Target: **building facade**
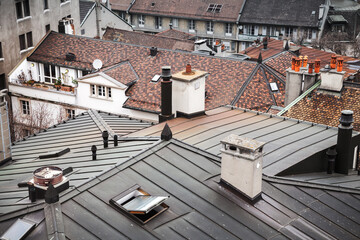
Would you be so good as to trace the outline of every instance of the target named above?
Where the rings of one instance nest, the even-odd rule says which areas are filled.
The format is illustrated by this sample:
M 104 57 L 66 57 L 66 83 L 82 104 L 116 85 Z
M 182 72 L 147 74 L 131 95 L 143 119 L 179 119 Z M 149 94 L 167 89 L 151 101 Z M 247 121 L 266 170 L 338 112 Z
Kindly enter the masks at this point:
M 18 0 L 12 1 L 10 0 L 0 1 L 0 89 L 7 87 L 6 81 L 7 75 L 26 54 L 34 48 L 34 47 L 49 30 L 53 30 L 58 31 L 59 22 L 64 26 L 64 30 L 70 33 L 76 34 L 80 33 L 79 1 L 75 0 Z

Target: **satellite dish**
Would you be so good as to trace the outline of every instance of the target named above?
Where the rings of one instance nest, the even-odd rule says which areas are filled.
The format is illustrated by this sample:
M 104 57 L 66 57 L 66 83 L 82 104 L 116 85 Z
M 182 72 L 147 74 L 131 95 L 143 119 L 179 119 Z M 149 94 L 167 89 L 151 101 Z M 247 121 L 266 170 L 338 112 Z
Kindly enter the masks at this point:
M 92 62 L 94 63 L 92 64 L 95 69 L 98 70 L 102 67 L 103 64 L 101 60 L 100 59 L 96 59 Z

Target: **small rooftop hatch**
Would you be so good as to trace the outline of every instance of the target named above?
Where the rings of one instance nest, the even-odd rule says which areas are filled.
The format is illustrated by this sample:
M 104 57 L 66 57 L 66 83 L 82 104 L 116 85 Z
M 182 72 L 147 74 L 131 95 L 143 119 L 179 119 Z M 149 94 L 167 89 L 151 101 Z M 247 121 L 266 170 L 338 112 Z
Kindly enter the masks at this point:
M 29 232 L 35 227 L 35 223 L 24 219 L 17 219 L 17 221 L 11 225 L 9 229 L 2 235 L 0 239 L 8 239 L 15 240 L 24 239 Z
M 223 4 L 209 4 L 207 11 L 207 12 L 211 12 L 218 13 L 221 11 L 222 5 Z

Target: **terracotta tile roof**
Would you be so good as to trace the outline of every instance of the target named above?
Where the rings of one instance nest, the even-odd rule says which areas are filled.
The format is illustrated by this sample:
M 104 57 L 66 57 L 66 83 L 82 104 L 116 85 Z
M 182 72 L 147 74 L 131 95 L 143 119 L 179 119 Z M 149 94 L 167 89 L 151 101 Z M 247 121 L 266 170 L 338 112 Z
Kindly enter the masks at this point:
M 121 11 L 126 11 L 128 9 L 131 4 L 131 2 L 134 0 L 110 0 L 111 9 Z
M 284 97 L 285 87 L 283 83 L 276 78 L 267 70 L 262 67 L 260 67 L 249 81 L 247 86 L 242 95 L 236 103 L 235 106 L 243 108 L 257 110 L 265 112 L 273 105 L 282 106 L 284 105 Z M 269 86 L 269 82 L 273 82 L 277 83 L 279 90 L 278 92 L 272 92 Z
M 256 80 L 252 80 L 250 75 L 257 65 L 257 63 L 233 59 L 208 56 L 180 51 L 167 50 L 159 49 L 157 55 L 152 58 L 149 54 L 150 50 L 149 47 L 139 46 L 117 42 L 100 40 L 77 36 L 68 35 L 51 32 L 33 53 L 28 58 L 27 60 L 67 66 L 72 68 L 92 70 L 92 61 L 99 58 L 103 63 L 103 70 L 107 70 L 106 74 L 110 75 L 119 81 L 126 84 L 132 81 L 137 74 L 138 80 L 128 91 L 129 100 L 125 103 L 125 107 L 132 108 L 136 108 L 148 111 L 160 112 L 160 82 L 156 83 L 150 81 L 157 74 L 161 74 L 161 67 L 169 65 L 172 69 L 172 73 L 183 71 L 187 63 L 191 64 L 194 69 L 198 69 L 209 73 L 206 83 L 207 96 L 205 104 L 206 109 L 212 109 L 221 105 L 230 104 L 236 99 L 240 98 L 246 102 L 246 107 L 252 109 L 275 104 L 274 99 L 271 103 L 271 96 L 269 92 L 269 86 L 265 80 L 260 83 L 256 83 Z M 268 81 L 275 81 L 276 76 L 266 69 L 265 64 L 263 67 Z M 65 54 L 69 52 L 76 54 L 76 61 L 65 61 Z M 250 85 L 245 88 L 244 83 L 250 80 Z M 277 99 L 276 93 L 274 97 L 279 104 L 283 101 Z M 116 64 L 120 64 L 113 69 Z M 263 72 L 259 74 L 265 76 Z
M 194 38 L 195 36 L 192 34 L 187 33 L 173 29 L 169 29 L 164 31 L 163 31 L 156 34 L 158 36 L 170 37 L 172 38 L 185 40 L 189 40 Z
M 118 29 L 111 28 L 107 28 L 104 34 L 103 39 L 105 40 L 109 40 L 133 44 L 138 45 L 153 47 L 168 49 L 176 50 L 193 51 L 194 49 L 194 41 L 179 39 L 172 38 L 164 36 L 159 35 L 155 35 L 138 32 L 129 31 Z
M 241 23 L 260 24 L 272 25 L 291 26 L 297 26 L 318 28 L 319 10 L 320 5 L 324 4 L 325 0 L 311 0 L 299 1 L 277 0 L 252 0 L 246 2 L 243 9 L 240 20 Z
M 341 96 L 336 96 L 320 92 L 319 90 L 315 90 L 291 108 L 283 115 L 286 116 L 302 120 L 314 122 L 331 126 L 337 127 L 339 124 L 339 119 L 333 116 L 340 116 L 342 110 L 350 110 L 354 111 L 354 130 L 360 131 L 360 89 L 348 87 L 344 87 L 341 93 Z
M 124 84 L 125 85 L 127 85 L 133 82 L 134 81 L 138 80 L 138 77 L 136 73 L 131 65 L 128 61 L 121 63 L 114 66 L 112 66 L 102 71 L 103 72 L 114 79 Z
M 136 0 L 134 4 L 130 10 L 130 13 L 137 13 L 154 15 L 161 16 L 175 16 L 184 18 L 195 19 L 214 19 L 219 21 L 232 22 L 236 22 L 244 1 L 242 0 L 218 0 L 214 2 L 210 1 L 203 1 L 185 0 L 179 1 L 157 0 Z M 216 4 L 223 5 L 219 13 L 207 12 L 209 4 Z M 115 6 L 112 8 L 116 10 Z
M 278 72 L 285 76 L 285 72 L 287 68 L 291 67 L 291 57 L 296 55 L 290 51 L 284 51 L 283 46 L 283 41 L 279 40 L 271 39 L 268 44 L 268 49 L 266 50 L 263 49 L 263 45 L 255 46 L 250 47 L 241 52 L 249 56 L 253 59 L 257 59 L 261 51 L 263 60 L 266 64 Z M 315 59 L 320 59 L 322 68 L 326 65 L 330 63 L 330 60 L 333 53 L 331 53 L 316 49 L 303 46 L 298 46 L 294 44 L 290 44 L 291 47 L 300 47 L 299 53 L 304 56 L 308 56 L 309 61 L 315 61 Z M 345 62 L 356 60 L 355 58 L 345 56 L 341 56 L 344 60 L 344 70 L 346 71 L 345 78 L 352 74 L 356 72 L 356 70 L 350 69 L 349 65 Z

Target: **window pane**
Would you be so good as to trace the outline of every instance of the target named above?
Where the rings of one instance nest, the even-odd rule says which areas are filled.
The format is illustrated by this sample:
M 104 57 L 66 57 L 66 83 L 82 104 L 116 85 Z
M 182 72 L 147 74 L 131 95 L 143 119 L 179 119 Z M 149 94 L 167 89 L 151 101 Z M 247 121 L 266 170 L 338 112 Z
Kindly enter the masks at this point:
M 0 58 L 3 58 L 2 47 L 2 43 L 0 41 Z
M 54 79 L 56 76 L 55 65 L 50 65 L 51 67 L 51 75 Z
M 111 88 L 108 88 L 108 97 L 111 98 L 112 97 L 111 94 Z
M 25 34 L 23 34 L 19 36 L 20 48 L 20 50 L 26 49 Z
M 18 2 L 17 1 L 16 6 L 17 19 L 23 18 L 22 7 L 22 2 Z
M 44 0 L 44 10 L 49 8 L 48 5 L 48 0 Z
M 50 31 L 50 24 L 47 24 L 45 27 L 46 33 L 49 31 Z
M 24 12 L 24 16 L 30 16 L 30 11 L 29 0 L 24 0 L 23 2 Z
M 27 40 L 27 46 L 28 48 L 33 46 L 32 33 L 33 32 L 29 32 L 26 34 Z

